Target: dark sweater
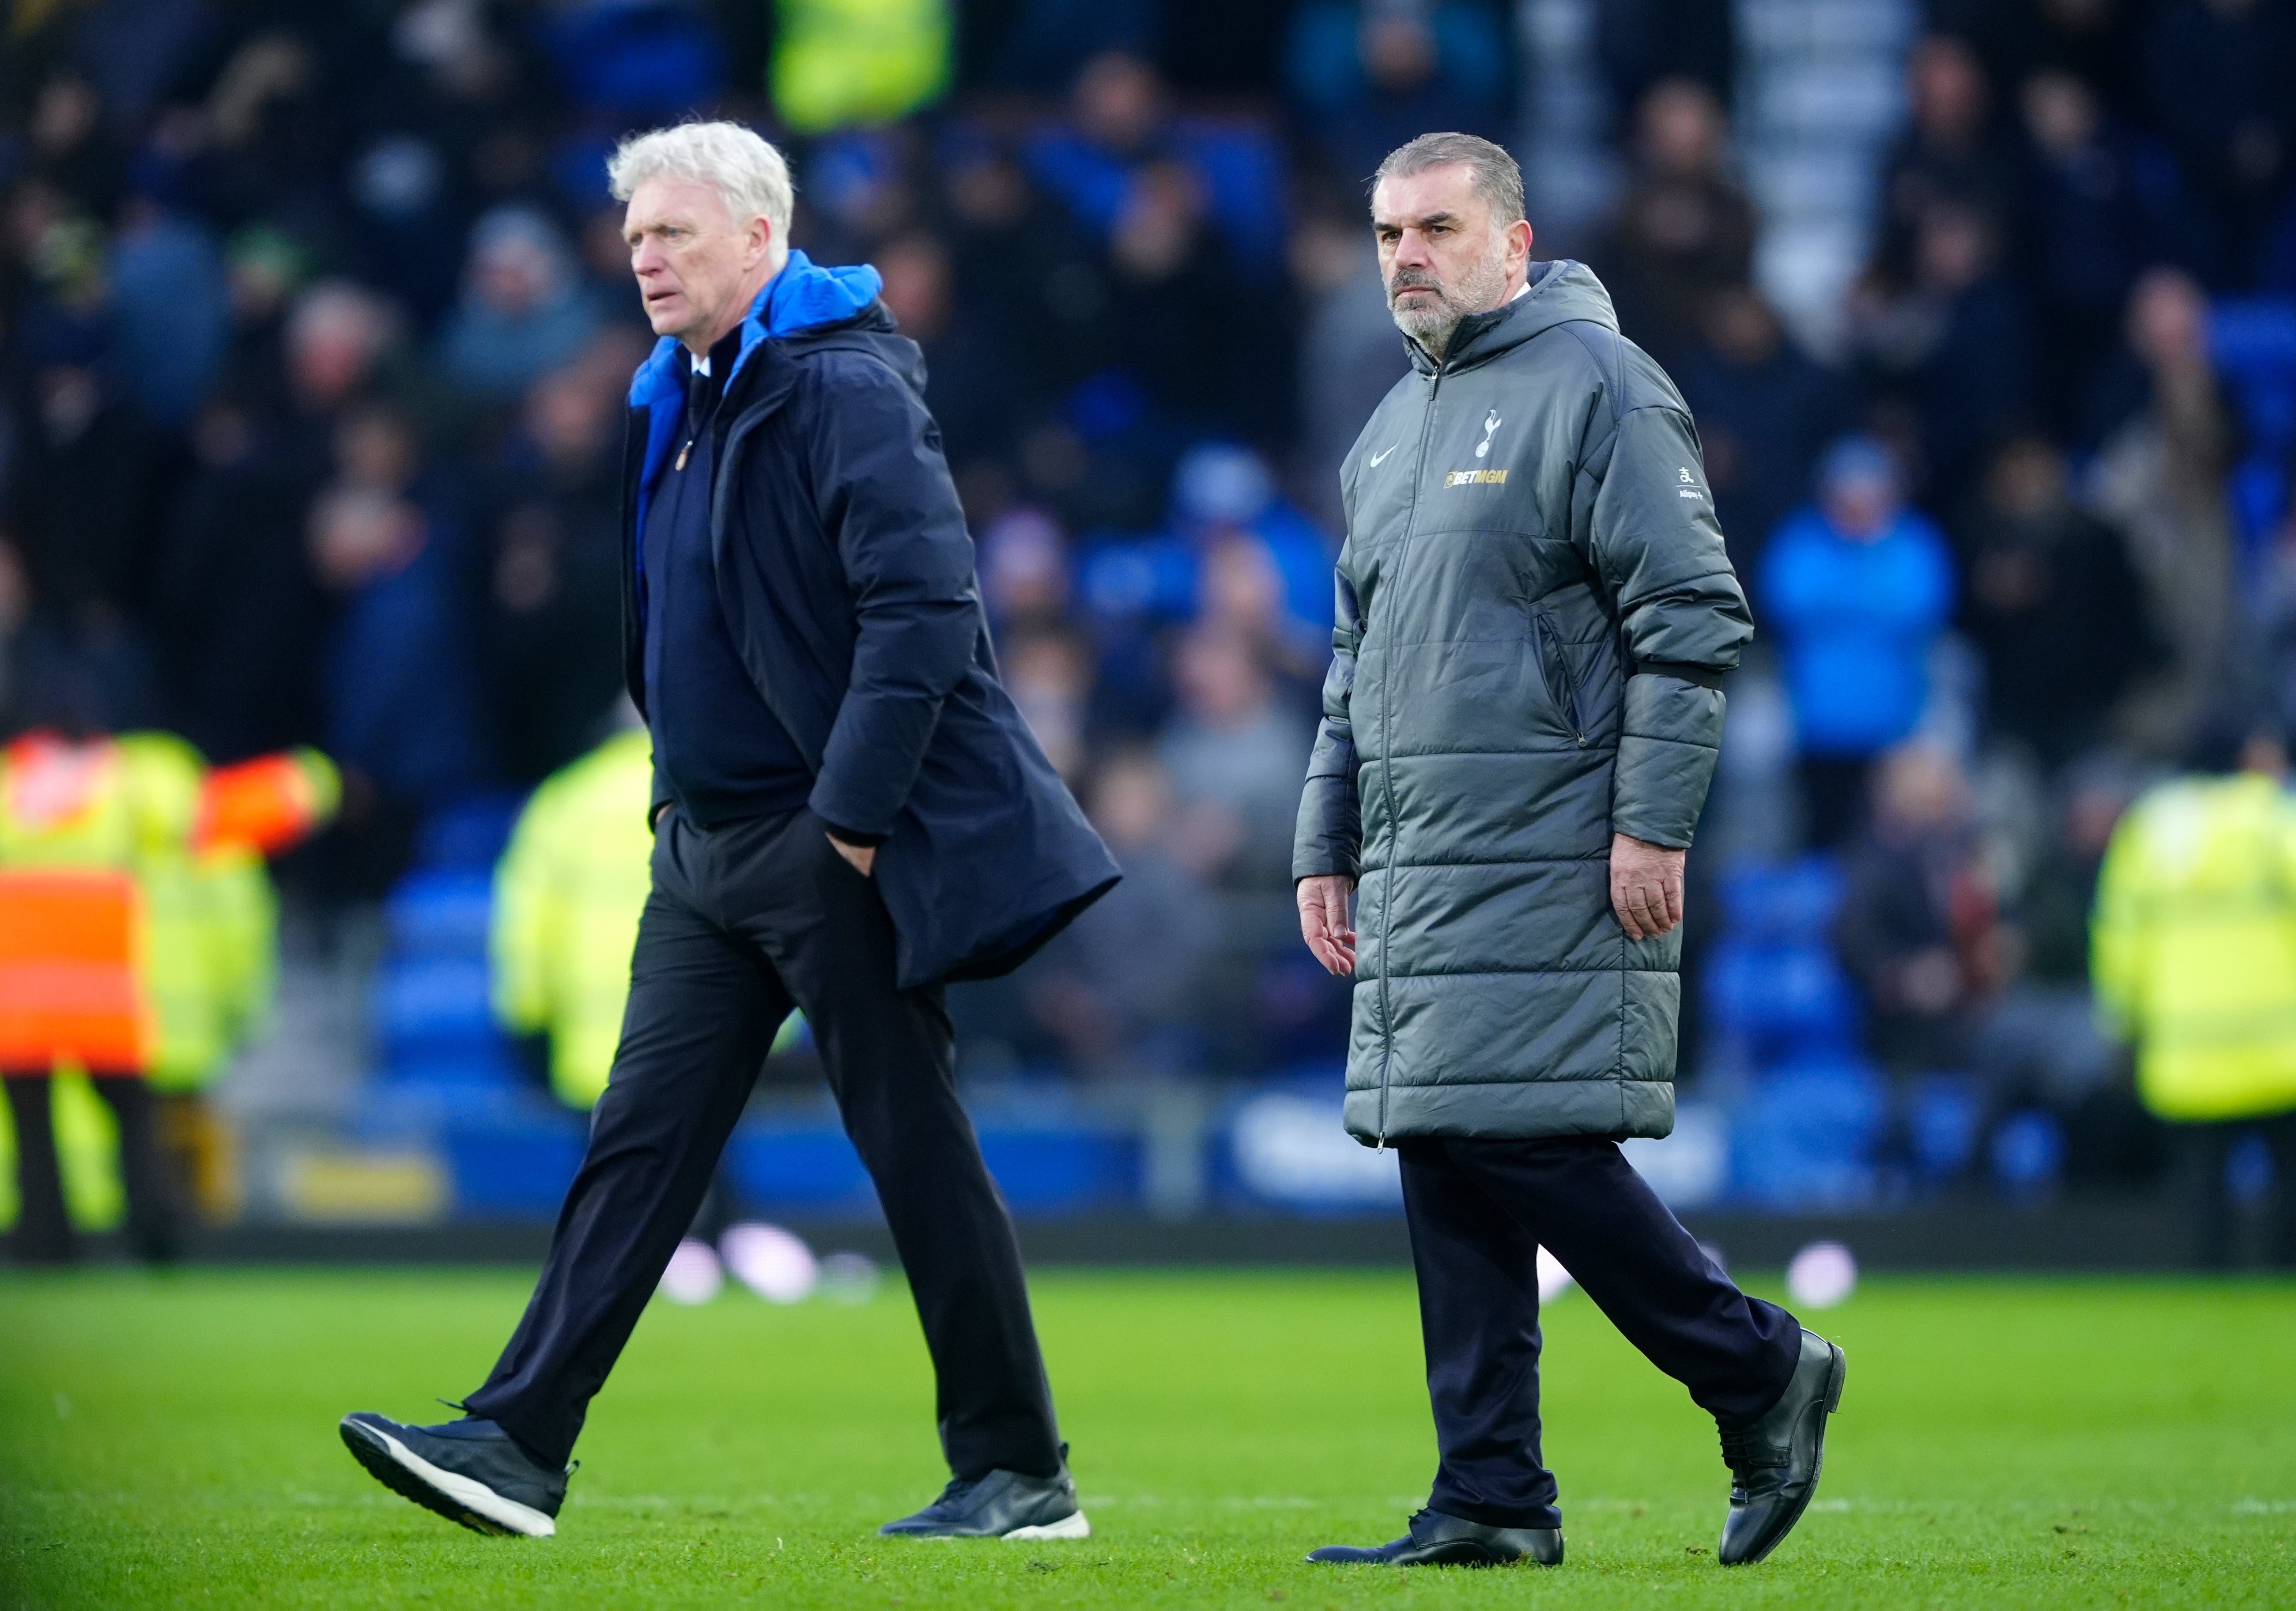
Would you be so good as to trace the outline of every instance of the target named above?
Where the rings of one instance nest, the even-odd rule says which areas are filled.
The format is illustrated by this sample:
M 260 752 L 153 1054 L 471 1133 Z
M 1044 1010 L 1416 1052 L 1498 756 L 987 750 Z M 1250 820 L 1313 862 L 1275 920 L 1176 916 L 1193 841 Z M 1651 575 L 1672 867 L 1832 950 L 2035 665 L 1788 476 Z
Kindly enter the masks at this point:
M 715 463 L 717 400 L 737 346 L 738 332 L 712 352 L 716 377 L 693 376 L 678 440 L 687 452 L 662 467 L 647 514 L 644 537 L 644 680 L 657 768 L 671 795 L 688 820 L 702 827 L 793 810 L 806 804 L 815 779 L 794 740 L 767 705 L 736 650 L 719 601 L 710 546 L 709 495 Z

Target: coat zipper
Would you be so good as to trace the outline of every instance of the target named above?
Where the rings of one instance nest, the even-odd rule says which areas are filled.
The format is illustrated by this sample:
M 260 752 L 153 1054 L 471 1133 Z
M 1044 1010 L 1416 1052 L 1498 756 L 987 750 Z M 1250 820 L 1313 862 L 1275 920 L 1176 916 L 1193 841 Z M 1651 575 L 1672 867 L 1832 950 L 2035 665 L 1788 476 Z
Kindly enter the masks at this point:
M 1380 947 L 1382 967 L 1380 994 L 1382 1024 L 1382 1048 L 1375 1149 L 1383 1149 L 1393 1046 L 1393 1031 L 1387 964 L 1399 855 L 1399 823 L 1392 785 L 1392 733 L 1390 704 L 1392 667 L 1382 681 L 1381 723 L 1382 752 L 1382 790 L 1387 801 L 1390 851 L 1389 894 L 1382 907 Z M 1439 392 L 1440 367 L 1430 378 L 1429 396 L 1423 408 L 1422 430 L 1414 464 L 1411 498 L 1404 536 L 1397 549 L 1395 572 L 1386 579 L 1386 590 L 1392 590 L 1399 581 L 1402 563 L 1415 528 L 1418 497 L 1425 474 L 1426 444 L 1430 437 Z
M 1534 625 L 1541 641 L 1538 647 L 1542 681 L 1546 680 L 1546 661 L 1550 651 L 1563 686 L 1559 698 L 1552 681 L 1546 681 L 1550 699 L 1555 700 L 1560 712 L 1567 717 L 1578 748 L 1587 747 L 1587 739 L 1577 681 L 1571 670 L 1565 645 L 1546 606 L 1542 604 L 1533 606 Z

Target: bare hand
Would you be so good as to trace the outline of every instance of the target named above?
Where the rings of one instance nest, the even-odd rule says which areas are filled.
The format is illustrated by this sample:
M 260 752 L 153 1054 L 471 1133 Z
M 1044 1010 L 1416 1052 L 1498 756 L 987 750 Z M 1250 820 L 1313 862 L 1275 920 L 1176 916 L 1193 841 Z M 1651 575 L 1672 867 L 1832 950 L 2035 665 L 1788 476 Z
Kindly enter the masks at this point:
M 1612 908 L 1628 937 L 1638 941 L 1660 937 L 1670 932 L 1683 920 L 1683 894 L 1686 851 L 1653 845 L 1620 833 L 1614 834 L 1610 860 L 1610 885 Z
M 1333 975 L 1351 976 L 1356 967 L 1356 933 L 1349 922 L 1349 904 L 1354 881 L 1343 875 L 1319 875 L 1299 880 L 1295 890 L 1304 941 L 1316 958 Z
M 871 876 L 877 846 L 854 846 L 840 841 L 833 835 L 825 835 L 836 853 L 863 875 Z

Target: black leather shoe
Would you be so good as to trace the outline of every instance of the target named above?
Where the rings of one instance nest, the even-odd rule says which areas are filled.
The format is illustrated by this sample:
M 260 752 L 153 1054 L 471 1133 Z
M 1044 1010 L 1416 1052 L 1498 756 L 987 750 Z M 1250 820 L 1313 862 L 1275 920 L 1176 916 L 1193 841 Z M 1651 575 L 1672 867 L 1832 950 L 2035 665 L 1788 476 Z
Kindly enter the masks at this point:
M 931 1540 L 999 1538 L 1013 1541 L 1081 1539 L 1090 1536 L 1090 1525 L 1079 1508 L 1072 1478 L 1064 1466 L 1054 1476 L 1040 1477 L 999 1469 L 978 1478 L 952 1480 L 933 1503 L 912 1516 L 885 1524 L 880 1530 L 882 1535 Z
M 1407 1536 L 1373 1549 L 1332 1545 L 1314 1550 L 1306 1558 L 1310 1563 L 1397 1566 L 1505 1566 L 1528 1559 L 1546 1567 L 1561 1564 L 1565 1551 L 1562 1529 L 1504 1528 L 1484 1525 L 1424 1508 L 1411 1517 Z
M 343 1442 L 362 1466 L 388 1488 L 445 1517 L 482 1533 L 552 1537 L 571 1468 L 555 1472 L 532 1459 L 507 1433 L 491 1420 L 468 1418 L 433 1426 L 407 1426 L 368 1411 L 346 1416 L 339 1426 Z
M 1821 1472 L 1827 1417 L 1839 1408 L 1847 1366 L 1842 1350 L 1805 1329 L 1796 1369 L 1777 1404 L 1751 1426 L 1719 1430 L 1723 1453 L 1734 1480 L 1718 1558 L 1723 1566 L 1751 1564 L 1764 1559 L 1796 1525 L 1815 1493 Z

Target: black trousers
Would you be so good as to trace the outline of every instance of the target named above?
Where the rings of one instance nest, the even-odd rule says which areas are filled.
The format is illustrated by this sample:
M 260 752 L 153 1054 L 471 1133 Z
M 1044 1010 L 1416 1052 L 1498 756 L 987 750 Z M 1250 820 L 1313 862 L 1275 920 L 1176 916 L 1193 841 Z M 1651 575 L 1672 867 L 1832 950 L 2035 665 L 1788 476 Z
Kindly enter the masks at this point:
M 180 1254 L 182 1232 L 179 1207 L 160 1147 L 157 1122 L 157 1098 L 143 1077 L 106 1075 L 90 1081 L 112 1111 L 119 1133 L 119 1171 L 127 1201 L 128 1239 L 137 1256 L 150 1262 L 167 1262 Z M 15 1136 L 20 1207 L 15 1238 L 17 1256 L 28 1263 L 68 1262 L 78 1252 L 67 1211 L 53 1126 L 52 1079 L 48 1073 L 9 1072 L 4 1077 Z
M 641 919 L 621 1044 L 529 1310 L 484 1386 L 464 1402 L 469 1414 L 495 1419 L 547 1465 L 562 1463 L 679 1239 L 691 1225 L 778 1028 L 793 1004 L 806 1013 L 848 1133 L 872 1176 L 915 1300 L 937 1377 L 939 1433 L 949 1467 L 966 1478 L 1000 1468 L 1047 1475 L 1060 1467 L 1059 1440 L 1013 1225 L 954 1088 L 954 1031 L 939 989 L 896 989 L 893 928 L 873 884 L 839 857 L 809 810 L 700 830 L 673 809 L 662 818 L 653 853 L 653 889 Z
M 1542 1464 L 1538 1371 L 1541 1347 L 1535 1250 L 1544 1245 L 1626 1337 L 1725 1425 L 1744 1424 L 1763 1415 L 1782 1395 L 1799 1358 L 1800 1326 L 1784 1309 L 1742 1295 L 1711 1262 L 1608 1138 L 1573 1138 L 1539 1140 L 1413 1139 L 1397 1145 L 1418 1286 L 1429 1385 L 1441 1459 L 1428 1503 L 1432 1509 L 1489 1525 L 1550 1528 L 1561 1525 L 1556 1482 Z

